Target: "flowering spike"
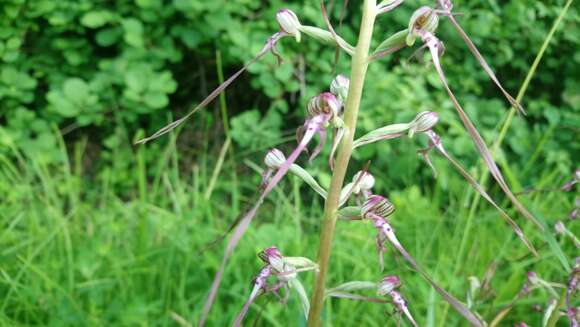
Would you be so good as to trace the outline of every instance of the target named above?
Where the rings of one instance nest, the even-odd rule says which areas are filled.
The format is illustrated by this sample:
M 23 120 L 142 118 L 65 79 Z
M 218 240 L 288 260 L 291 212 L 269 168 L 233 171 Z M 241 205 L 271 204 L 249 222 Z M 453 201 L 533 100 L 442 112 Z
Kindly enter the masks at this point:
M 277 20 L 281 30 L 289 35 L 294 36 L 297 42 L 300 42 L 301 37 L 300 30 L 301 24 L 296 14 L 292 10 L 288 9 L 282 9 L 277 12 L 276 16 L 276 20 Z
M 323 129 L 338 109 L 337 104 L 338 100 L 330 93 L 320 95 L 320 98 L 312 108 L 312 114 L 317 114 L 309 118 L 304 125 L 304 134 L 300 142 L 291 154 L 282 165 L 280 165 L 275 174 L 269 179 L 256 203 L 252 209 L 241 218 L 226 246 L 221 264 L 216 274 L 203 310 L 199 325 L 203 326 L 217 294 L 226 263 L 249 226 L 264 200 L 291 168 L 293 164 L 300 154 L 305 149 L 316 133 Z M 311 108 L 309 107 L 309 113 Z
M 440 54 L 443 47 L 442 42 L 434 35 L 430 32 L 424 31 L 418 31 L 425 45 L 429 48 L 434 65 L 441 81 L 448 94 L 466 129 L 487 166 L 491 174 L 497 182 L 503 191 L 514 205 L 526 218 L 534 223 L 543 231 L 544 229 L 543 225 L 523 206 L 512 192 L 503 177 L 492 156 L 490 151 L 479 133 L 455 97 L 448 84 L 444 73 L 441 67 L 439 59 Z

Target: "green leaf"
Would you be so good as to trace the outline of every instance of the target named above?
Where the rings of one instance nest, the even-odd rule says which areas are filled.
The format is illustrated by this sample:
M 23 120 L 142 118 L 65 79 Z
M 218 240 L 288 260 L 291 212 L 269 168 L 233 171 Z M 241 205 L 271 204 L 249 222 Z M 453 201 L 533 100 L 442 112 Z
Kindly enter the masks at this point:
M 127 18 L 122 21 L 122 25 L 124 30 L 124 39 L 129 45 L 140 48 L 144 46 L 144 41 L 143 36 L 144 28 L 142 22 L 134 18 Z
M 163 93 L 148 93 L 143 97 L 144 101 L 147 105 L 148 106 L 154 109 L 162 108 L 168 105 L 169 101 L 168 97 Z
M 113 20 L 113 15 L 107 11 L 93 11 L 87 13 L 81 17 L 81 25 L 91 28 L 98 28 L 103 26 Z
M 66 97 L 73 102 L 77 104 L 81 104 L 87 99 L 89 94 L 89 90 L 88 86 L 82 79 L 78 78 L 69 78 L 64 82 L 63 87 L 63 92 Z

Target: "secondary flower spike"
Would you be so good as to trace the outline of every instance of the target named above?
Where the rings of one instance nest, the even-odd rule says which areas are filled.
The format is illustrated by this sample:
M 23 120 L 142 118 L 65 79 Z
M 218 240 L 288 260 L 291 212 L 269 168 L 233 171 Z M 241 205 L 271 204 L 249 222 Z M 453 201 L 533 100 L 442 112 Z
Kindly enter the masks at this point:
M 387 198 L 378 195 L 369 198 L 362 209 L 363 217 L 368 220 L 372 221 L 378 233 L 377 240 L 388 240 L 391 244 L 405 259 L 445 300 L 456 310 L 474 326 L 483 327 L 484 325 L 480 319 L 464 305 L 449 293 L 438 285 L 418 264 L 402 245 L 398 239 L 393 228 L 387 218 L 381 214 L 391 215 L 395 208 Z
M 284 257 L 277 247 L 273 246 L 258 253 L 258 257 L 267 265 L 260 270 L 254 281 L 254 285 L 249 297 L 232 326 L 236 327 L 240 326 L 247 313 L 250 306 L 259 295 L 266 293 L 272 293 L 280 298 L 282 303 L 285 303 L 289 294 L 289 288 L 296 290 L 302 304 L 305 316 L 307 316 L 309 305 L 306 293 L 301 283 L 297 277 L 297 273 L 306 271 L 317 270 L 317 265 L 308 259 L 301 257 Z M 284 297 L 280 296 L 279 291 L 283 289 L 285 292 Z M 274 280 L 268 283 L 269 278 Z
M 494 160 L 492 155 L 485 142 L 459 103 L 449 86 L 440 63 L 440 57 L 444 50 L 443 43 L 430 31 L 418 29 L 416 32 L 420 37 L 429 50 L 435 67 L 440 79 L 452 102 L 462 122 L 473 141 L 477 149 L 489 170 L 491 174 L 509 199 L 525 218 L 531 221 L 539 227 L 543 231 L 544 227 L 519 201 L 510 189 L 497 165 Z
M 321 139 L 319 144 L 310 157 L 312 161 L 322 149 L 324 143 L 325 133 L 325 129 L 333 117 L 338 114 L 340 107 L 340 103 L 335 96 L 328 92 L 315 96 L 310 102 L 307 109 L 309 116 L 302 128 L 304 132 L 298 145 L 288 157 L 277 169 L 273 176 L 267 175 L 267 180 L 262 185 L 263 189 L 261 194 L 254 206 L 240 220 L 227 243 L 222 261 L 211 286 L 202 314 L 199 325 L 203 326 L 216 297 L 226 264 L 234 250 L 243 236 L 264 200 L 286 174 L 298 157 L 306 148 L 315 135 L 319 134 Z M 275 152 L 269 152 L 270 158 L 266 158 L 269 164 L 278 165 L 281 152 L 273 151 Z

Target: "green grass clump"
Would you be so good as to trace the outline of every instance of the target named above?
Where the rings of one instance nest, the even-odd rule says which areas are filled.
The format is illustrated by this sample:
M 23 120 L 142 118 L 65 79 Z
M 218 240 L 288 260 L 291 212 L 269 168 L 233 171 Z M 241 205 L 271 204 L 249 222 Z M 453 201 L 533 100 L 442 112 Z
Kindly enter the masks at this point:
M 147 149 L 140 149 L 131 160 L 136 164 L 124 171 L 111 170 L 97 179 L 91 179 L 76 162 L 82 162 L 83 152 L 79 145 L 73 150 L 74 158 L 70 160 L 61 144 L 62 165 L 47 165 L 15 147 L 12 157 L 0 156 L 0 326 L 181 326 L 195 325 L 212 278 L 221 258 L 223 243 L 207 248 L 252 201 L 259 175 L 226 159 L 210 198 L 205 195 L 215 162 L 207 152 L 192 168 L 179 168 L 176 152 L 166 151 L 149 170 L 160 172 L 149 178 L 139 159 Z M 522 286 L 527 271 L 534 271 L 547 280 L 563 283 L 568 277 L 554 250 L 531 224 L 521 224 L 540 251 L 540 257 L 533 258 L 491 207 L 484 205 L 476 212 L 464 257 L 457 257 L 465 229 L 469 201 L 473 195 L 457 175 L 436 159 L 446 191 L 441 193 L 441 185 L 419 188 L 416 184 L 388 194 L 398 208 L 392 221 L 401 240 L 422 265 L 444 286 L 460 299 L 466 301 L 470 275 L 483 280 L 486 273 L 492 276 L 490 285 L 473 304 L 473 308 L 489 321 L 507 304 Z M 253 276 L 261 265 L 255 254 L 266 246 L 277 245 L 287 255 L 315 258 L 322 202 L 295 178 L 288 178 L 269 199 L 241 243 L 227 269 L 217 302 L 209 321 L 211 326 L 225 326 L 231 323 L 249 293 Z M 381 278 L 374 242 L 375 231 L 371 224 L 358 222 L 339 222 L 329 278 L 331 285 L 350 280 L 377 280 Z M 437 326 L 445 308 L 443 300 L 391 250 L 387 255 L 385 273 L 400 275 L 404 282 L 403 290 L 419 323 L 426 326 Z M 333 299 L 328 303 L 325 315 L 336 326 L 375 326 L 396 325 L 389 306 Z M 287 306 L 279 305 L 274 298 L 259 299 L 250 311 L 248 322 L 259 318 L 258 325 L 269 326 L 303 325 L 299 301 L 292 295 Z M 539 193 L 523 197 L 527 205 L 546 220 L 548 227 L 565 216 L 571 207 L 572 197 L 556 193 Z M 533 312 L 532 304 L 546 305 L 548 293 L 536 291 L 516 305 L 501 325 L 508 325 L 524 319 L 530 325 L 539 325 L 542 314 Z M 112 177 L 120 174 L 134 174 L 134 179 L 142 181 L 122 191 L 110 186 Z M 568 239 L 556 238 L 555 247 L 561 249 L 569 262 L 577 251 Z M 564 178 L 556 179 L 546 168 L 537 187 L 560 185 Z M 446 325 L 455 327 L 465 323 L 453 312 L 449 312 Z M 304 274 L 307 290 L 313 284 L 312 275 Z M 242 172 L 249 177 L 242 180 L 232 176 Z M 388 189 L 388 183 L 378 181 L 378 188 Z M 568 226 L 578 232 L 576 223 Z

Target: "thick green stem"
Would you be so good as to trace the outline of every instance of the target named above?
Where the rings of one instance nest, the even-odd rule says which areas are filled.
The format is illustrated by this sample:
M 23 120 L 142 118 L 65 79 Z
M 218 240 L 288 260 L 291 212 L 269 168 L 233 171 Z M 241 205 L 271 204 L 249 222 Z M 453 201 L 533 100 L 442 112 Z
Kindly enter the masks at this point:
M 308 319 L 308 327 L 321 326 L 321 314 L 324 304 L 325 282 L 328 269 L 339 204 L 341 190 L 343 186 L 346 172 L 351 155 L 359 108 L 367 69 L 369 61 L 369 50 L 376 13 L 376 0 L 365 0 L 363 6 L 363 13 L 358 42 L 352 60 L 349 92 L 346 100 L 344 117 L 345 127 L 345 133 L 338 149 L 338 153 L 324 210 L 324 219 L 320 239 L 318 261 L 320 271 L 317 276 Z

